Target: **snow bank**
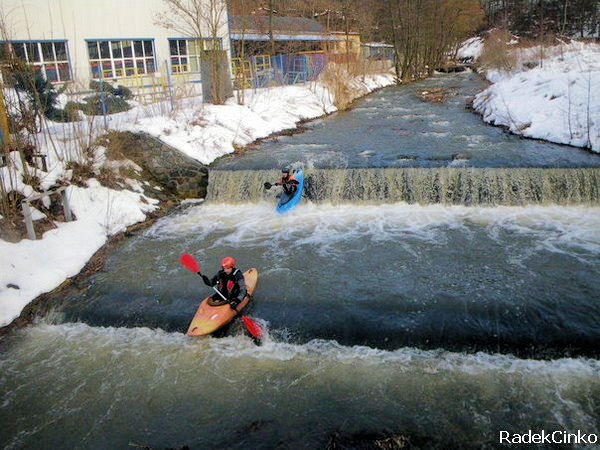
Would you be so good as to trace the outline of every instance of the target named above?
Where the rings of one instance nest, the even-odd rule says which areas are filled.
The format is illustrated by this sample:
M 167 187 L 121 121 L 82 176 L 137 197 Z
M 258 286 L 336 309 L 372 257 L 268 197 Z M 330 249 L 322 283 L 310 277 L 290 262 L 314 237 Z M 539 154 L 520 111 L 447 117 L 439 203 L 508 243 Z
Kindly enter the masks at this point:
M 161 116 L 144 118 L 138 118 L 135 122 L 112 124 L 110 128 L 148 133 L 204 164 L 209 164 L 218 158 L 234 151 L 234 146 L 244 146 L 256 140 L 286 129 L 295 128 L 298 122 L 319 117 L 336 111 L 332 97 L 324 87 L 316 82 L 306 84 L 245 91 L 244 105 L 238 105 L 235 98 L 229 99 L 225 105 L 193 104 L 179 108 L 172 117 Z M 351 81 L 353 91 L 359 96 L 365 95 L 374 90 L 394 83 L 393 74 L 368 76 Z
M 476 61 L 481 55 L 483 51 L 484 42 L 482 37 L 473 37 L 463 42 L 459 48 L 456 56 L 459 61 Z
M 134 106 L 130 111 L 109 115 L 107 122 L 108 129 L 119 131 L 146 132 L 204 164 L 209 164 L 219 157 L 232 153 L 235 146 L 243 146 L 282 130 L 295 128 L 300 121 L 313 119 L 336 111 L 333 97 L 320 82 L 313 82 L 297 85 L 245 90 L 244 105 L 238 105 L 235 97 L 231 98 L 223 105 L 203 104 L 201 95 L 177 101 L 173 112 L 169 101 L 146 105 L 129 102 Z M 58 161 L 57 152 L 69 159 L 76 159 L 78 152 L 78 146 L 83 137 L 92 141 L 105 132 L 103 117 L 88 118 L 74 123 L 49 123 L 47 133 L 53 135 L 55 139 L 39 138 L 40 150 L 49 156 L 50 166 Z M 373 90 L 394 84 L 394 74 L 388 73 L 357 77 L 348 83 L 355 97 L 364 96 Z M 60 150 L 56 149 L 56 138 L 60 139 Z
M 19 316 L 23 308 L 36 297 L 57 287 L 66 279 L 75 275 L 81 270 L 92 255 L 107 241 L 108 237 L 122 231 L 128 226 L 144 220 L 147 213 L 156 209 L 158 201 L 147 197 L 140 193 L 127 190 L 118 191 L 101 186 L 95 179 L 90 179 L 87 188 L 72 186 L 67 187 L 67 194 L 71 208 L 77 220 L 66 223 L 56 223 L 57 228 L 46 232 L 41 239 L 33 241 L 25 239 L 17 243 L 12 243 L 0 240 L 0 327 L 8 325 Z M 15 182 L 10 185 L 26 195 L 33 193 L 33 189 L 22 182 L 21 173 L 17 171 Z M 57 169 L 48 174 L 39 171 L 44 180 L 53 179 L 56 175 Z M 2 176 L 8 175 L 8 167 L 2 167 Z M 18 153 L 14 152 L 9 156 L 14 160 L 18 159 Z
M 558 143 L 590 148 L 596 152 L 600 152 L 600 44 L 573 42 L 568 44 L 547 48 L 542 51 L 537 47 L 521 50 L 514 50 L 517 54 L 517 69 L 509 73 L 501 71 L 487 71 L 487 79 L 495 84 L 476 96 L 473 106 L 483 117 L 487 123 L 508 127 L 511 132 L 528 137 L 542 139 Z

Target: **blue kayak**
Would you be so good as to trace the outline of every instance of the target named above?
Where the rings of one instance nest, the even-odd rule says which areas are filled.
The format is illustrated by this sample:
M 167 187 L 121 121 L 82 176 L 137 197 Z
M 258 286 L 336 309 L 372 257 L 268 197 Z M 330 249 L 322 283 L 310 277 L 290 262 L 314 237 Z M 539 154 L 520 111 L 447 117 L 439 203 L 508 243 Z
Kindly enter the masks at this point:
M 285 192 L 281 194 L 280 200 L 276 208 L 276 211 L 281 214 L 286 213 L 294 208 L 300 201 L 302 197 L 303 188 L 304 182 L 304 175 L 302 170 L 300 169 L 293 174 L 294 177 L 299 183 L 295 192 L 292 196 L 287 195 Z

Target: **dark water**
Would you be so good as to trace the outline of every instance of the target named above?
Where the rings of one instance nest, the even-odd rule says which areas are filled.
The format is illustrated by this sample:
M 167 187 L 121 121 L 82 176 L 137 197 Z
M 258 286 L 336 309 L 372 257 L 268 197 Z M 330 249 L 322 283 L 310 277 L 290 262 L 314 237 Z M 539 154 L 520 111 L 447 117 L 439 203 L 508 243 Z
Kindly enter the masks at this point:
M 272 214 L 272 205 L 265 202 L 251 205 L 202 205 L 160 221 L 155 227 L 111 256 L 106 270 L 90 278 L 90 286 L 71 290 L 56 300 L 66 322 L 82 321 L 94 326 L 148 326 L 184 333 L 202 295 L 210 293 L 201 281 L 177 265 L 180 253 L 194 253 L 208 274 L 216 271 L 222 254 L 233 254 L 240 267 L 258 267 L 260 278 L 253 314 L 268 322 L 272 332 L 287 334 L 293 342 L 303 344 L 315 338 L 333 340 L 345 346 L 363 345 L 390 351 L 405 346 L 454 350 L 506 352 L 531 357 L 555 357 L 579 355 L 598 357 L 600 302 L 600 286 L 596 276 L 600 272 L 599 207 L 546 207 L 482 208 L 394 205 L 305 205 L 298 214 L 282 218 Z
M 563 430 L 597 434 L 600 429 L 600 212 L 596 171 L 583 169 L 563 177 L 561 183 L 540 182 L 540 195 L 522 197 L 510 187 L 497 192 L 512 193 L 520 200 L 502 205 L 428 201 L 426 181 L 421 200 L 410 204 L 397 197 L 364 196 L 377 178 L 339 170 L 340 186 L 284 216 L 274 214 L 275 199 L 262 194 L 258 177 L 251 186 L 239 179 L 242 173 L 211 172 L 212 198 L 206 203 L 184 209 L 164 218 L 111 254 L 104 270 L 53 297 L 39 323 L 17 331 L 0 341 L 0 448 L 266 448 L 323 448 L 335 441 L 355 444 L 372 436 L 403 436 L 425 448 L 496 447 L 500 429 L 517 433 Z M 473 155 L 460 163 L 480 167 L 513 167 L 517 157 L 525 167 L 598 167 L 596 156 L 575 149 L 522 140 L 485 125 L 476 116 L 462 112 L 462 99 L 479 85 L 473 74 L 431 79 L 420 85 L 383 91 L 363 101 L 357 110 L 321 121 L 304 134 L 270 143 L 234 162 L 235 168 L 273 168 L 283 162 L 308 161 L 316 167 L 379 167 L 383 166 L 454 167 L 451 157 L 457 151 Z M 235 256 L 240 268 L 256 267 L 260 273 L 255 303 L 249 313 L 266 330 L 264 345 L 255 347 L 238 322 L 212 337 L 193 339 L 183 335 L 201 299 L 210 293 L 199 278 L 179 267 L 180 254 L 193 253 L 207 274 L 215 272 L 223 255 Z M 429 105 L 413 99 L 413 90 L 438 83 L 457 86 L 458 94 L 449 105 Z M 553 180 L 554 174 L 521 171 L 519 178 Z M 423 126 L 450 130 L 447 136 L 422 135 Z M 369 136 L 364 129 L 370 117 L 382 130 Z M 394 159 L 394 155 L 413 150 L 415 158 Z M 370 136 L 375 154 L 362 156 Z M 408 134 L 402 135 L 390 129 L 393 120 Z M 475 148 L 466 136 L 484 136 Z M 302 140 L 328 146 L 320 148 L 300 144 Z M 216 165 L 223 169 L 233 162 L 224 159 Z M 504 180 L 517 175 L 503 172 Z
M 301 164 L 306 167 L 327 168 L 403 167 L 600 167 L 600 156 L 581 149 L 539 141 L 523 139 L 506 133 L 500 128 L 483 125 L 481 117 L 465 109 L 466 99 L 483 90 L 486 85 L 479 75 L 472 73 L 438 75 L 424 81 L 406 86 L 386 88 L 360 101 L 355 109 L 309 124 L 306 132 L 289 137 L 279 137 L 267 140 L 260 147 L 245 154 L 243 158 L 225 157 L 211 165 L 219 169 L 267 169 L 293 163 Z M 434 104 L 422 101 L 414 94 L 441 86 L 453 94 L 445 104 Z

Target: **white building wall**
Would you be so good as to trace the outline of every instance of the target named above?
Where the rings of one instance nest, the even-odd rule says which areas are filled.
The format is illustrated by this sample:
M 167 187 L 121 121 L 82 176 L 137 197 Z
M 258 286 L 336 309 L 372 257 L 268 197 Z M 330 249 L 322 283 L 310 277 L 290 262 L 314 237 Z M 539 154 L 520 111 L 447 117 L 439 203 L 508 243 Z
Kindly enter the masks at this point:
M 153 39 L 158 77 L 164 70 L 164 60 L 170 64 L 169 38 L 192 38 L 180 31 L 170 30 L 156 24 L 157 15 L 162 12 L 167 12 L 167 7 L 163 0 L 0 0 L 0 11 L 6 27 L 6 36 L 1 36 L 0 40 L 67 40 L 72 77 L 86 89 L 89 84 L 91 73 L 86 40 L 118 39 Z M 225 0 L 206 0 L 207 4 L 213 1 L 222 1 L 222 21 L 219 31 L 223 47 L 230 59 L 229 30 Z M 201 79 L 199 74 L 189 74 L 190 81 Z M 205 37 L 211 37 L 208 28 L 204 31 Z

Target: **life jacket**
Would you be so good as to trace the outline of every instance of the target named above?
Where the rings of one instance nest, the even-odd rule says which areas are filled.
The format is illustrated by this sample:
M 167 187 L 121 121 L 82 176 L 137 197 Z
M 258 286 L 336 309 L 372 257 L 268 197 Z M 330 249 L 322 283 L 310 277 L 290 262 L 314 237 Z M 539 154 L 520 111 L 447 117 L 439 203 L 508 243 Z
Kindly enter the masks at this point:
M 279 179 L 278 184 L 282 185 L 287 184 L 288 184 L 292 181 L 297 181 L 291 173 L 290 176 L 286 179 L 283 178 L 283 176 Z

